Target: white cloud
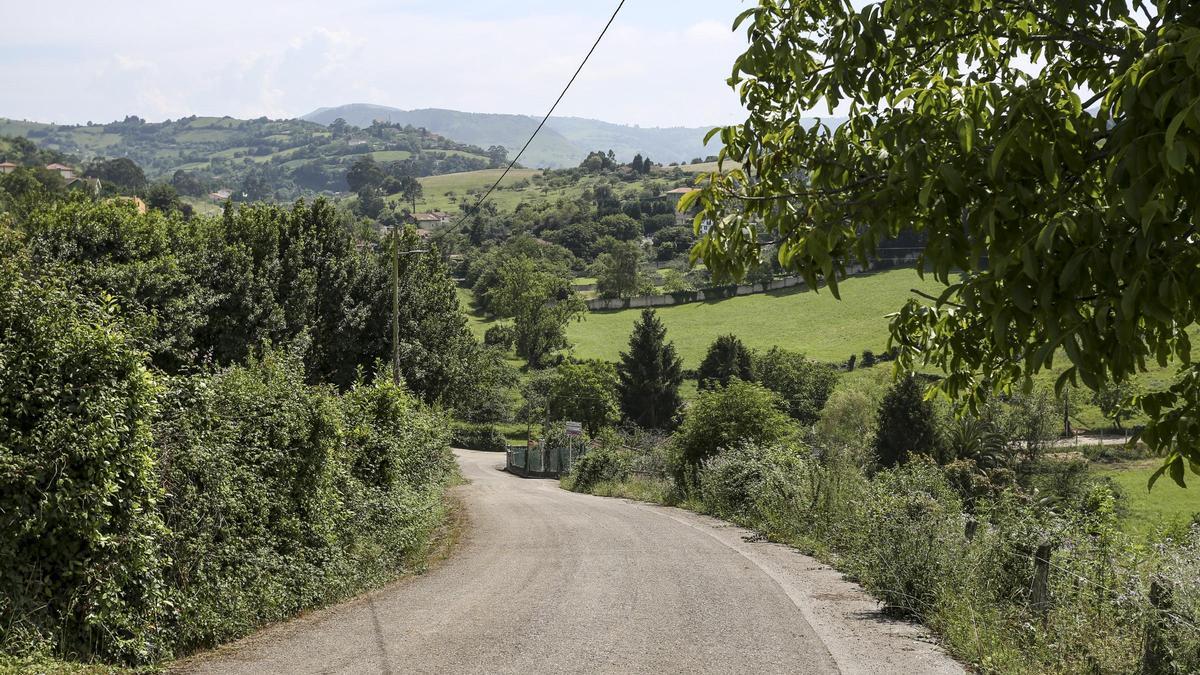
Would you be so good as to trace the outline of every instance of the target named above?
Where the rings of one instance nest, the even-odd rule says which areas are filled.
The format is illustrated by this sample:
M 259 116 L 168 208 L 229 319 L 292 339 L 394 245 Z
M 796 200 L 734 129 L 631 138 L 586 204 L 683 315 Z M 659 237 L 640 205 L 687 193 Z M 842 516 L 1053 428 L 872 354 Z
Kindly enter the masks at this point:
M 472 111 L 541 114 L 557 96 L 612 10 L 609 0 L 583 0 L 563 5 L 537 0 L 515 0 L 502 6 L 480 0 L 380 2 L 376 0 L 343 0 L 333 3 L 305 0 L 283 3 L 219 0 L 169 12 L 147 0 L 101 3 L 67 0 L 50 5 L 29 2 L 5 11 L 15 24 L 30 28 L 9 38 L 0 54 L 0 116 L 60 121 L 113 120 L 132 113 L 151 119 L 199 114 L 285 117 L 303 114 L 314 108 L 352 102 L 368 102 L 405 108 L 444 107 Z M 726 0 L 699 0 L 689 4 L 685 21 L 655 2 L 628 5 L 561 106 L 559 113 L 648 125 L 704 125 L 736 120 L 741 114 L 735 94 L 723 83 L 743 41 L 728 28 L 739 7 Z

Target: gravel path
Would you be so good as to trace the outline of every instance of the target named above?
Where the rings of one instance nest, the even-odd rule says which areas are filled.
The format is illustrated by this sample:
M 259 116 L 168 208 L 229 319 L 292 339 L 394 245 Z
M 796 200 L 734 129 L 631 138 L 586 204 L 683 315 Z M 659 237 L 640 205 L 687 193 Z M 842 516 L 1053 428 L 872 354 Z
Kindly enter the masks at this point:
M 247 639 L 175 664 L 176 672 L 207 673 L 962 673 L 964 669 L 935 646 L 920 627 L 882 618 L 874 601 L 830 568 L 780 545 L 750 542 L 750 532 L 682 510 L 565 492 L 554 481 L 518 479 L 501 471 L 503 455 L 456 450 L 469 485 L 460 488 L 471 521 L 458 551 L 432 572 L 333 607 L 267 629 Z

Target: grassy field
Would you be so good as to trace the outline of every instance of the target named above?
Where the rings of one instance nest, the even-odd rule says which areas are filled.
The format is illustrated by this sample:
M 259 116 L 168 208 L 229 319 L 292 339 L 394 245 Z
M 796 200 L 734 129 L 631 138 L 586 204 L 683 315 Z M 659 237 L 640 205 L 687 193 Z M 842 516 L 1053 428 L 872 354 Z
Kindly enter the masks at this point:
M 1181 488 L 1165 476 L 1159 480 L 1152 491 L 1147 490 L 1147 481 L 1160 464 L 1159 460 L 1152 459 L 1143 461 L 1104 466 L 1099 464 L 1096 472 L 1110 477 L 1120 486 L 1126 499 L 1125 506 L 1127 511 L 1123 525 L 1124 529 L 1131 534 L 1142 537 L 1149 536 L 1160 527 L 1170 527 L 1189 523 L 1196 514 L 1200 513 L 1200 489 L 1195 484 L 1186 489 Z M 1194 475 L 1189 474 L 1188 478 L 1197 479 Z
M 909 289 L 916 288 L 931 293 L 940 287 L 930 279 L 922 282 L 912 270 L 892 270 L 849 279 L 841 284 L 842 301 L 836 300 L 826 288 L 817 293 L 792 289 L 710 302 L 694 303 L 656 309 L 687 368 L 697 367 L 709 345 L 720 335 L 735 334 L 751 348 L 766 349 L 775 346 L 803 352 L 813 358 L 829 362 L 844 361 L 866 349 L 881 351 L 886 347 L 888 332 L 886 315 L 896 311 L 912 294 Z M 641 310 L 622 310 L 614 312 L 589 313 L 584 321 L 570 326 L 568 334 L 578 357 L 615 360 L 627 341 Z
M 939 286 L 931 280 L 922 281 L 913 270 L 891 270 L 848 279 L 841 284 L 842 301 L 836 300 L 826 288 L 816 292 L 792 289 L 715 301 L 656 308 L 687 369 L 698 366 L 710 344 L 720 335 L 735 334 L 751 348 L 766 349 L 776 346 L 803 352 L 813 358 L 827 362 L 844 361 L 866 349 L 881 351 L 886 347 L 888 332 L 886 315 L 897 310 L 911 294 L 912 287 L 933 293 Z M 568 334 L 575 356 L 615 361 L 627 344 L 634 322 L 641 316 L 640 308 L 610 312 L 589 312 L 583 320 L 569 325 Z M 480 337 L 494 321 L 470 311 L 471 291 L 459 288 L 460 301 L 469 318 L 472 331 Z
M 416 203 L 418 211 L 440 210 L 457 213 L 457 204 L 451 197 L 462 199 L 473 190 L 486 190 L 501 176 L 503 169 L 489 169 L 480 171 L 464 172 L 424 177 L 419 179 L 423 187 L 424 197 Z M 526 190 L 501 190 L 496 191 L 489 199 L 501 210 L 510 210 L 526 198 Z M 528 169 L 512 169 L 501 184 L 502 188 L 540 173 L 540 170 Z M 400 195 L 394 195 L 387 200 L 399 203 L 404 200 Z

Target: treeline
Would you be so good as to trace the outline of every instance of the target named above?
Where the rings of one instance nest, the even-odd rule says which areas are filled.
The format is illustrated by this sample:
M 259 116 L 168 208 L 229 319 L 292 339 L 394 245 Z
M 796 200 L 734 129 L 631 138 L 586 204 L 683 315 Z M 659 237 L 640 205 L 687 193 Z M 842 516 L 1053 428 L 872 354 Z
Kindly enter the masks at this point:
M 529 419 L 581 420 L 592 441 L 563 484 L 574 490 L 682 505 L 734 521 L 827 559 L 875 593 L 889 614 L 919 619 L 940 633 L 953 654 L 988 672 L 1193 672 L 1200 668 L 1200 566 L 1200 524 L 1164 525 L 1149 545 L 1120 531 L 1123 494 L 1115 482 L 1089 471 L 1086 458 L 1055 452 L 1066 402 L 1041 389 L 999 396 L 963 414 L 925 396 L 929 378 L 914 375 L 894 382 L 881 370 L 844 373 L 784 351 L 752 353 L 733 336 L 718 338 L 695 373 L 701 392 L 685 409 L 670 395 L 682 377 L 662 327 L 647 309 L 617 366 L 596 362 L 566 364 L 548 374 L 542 397 L 527 391 L 526 401 L 546 401 Z M 556 425 L 545 436 L 552 448 L 565 441 Z M 669 422 L 635 417 L 635 411 L 663 413 Z
M 75 195 L 0 211 L 0 564 L 0 650 L 12 654 L 44 653 L 80 660 L 143 664 L 223 641 L 310 607 L 345 597 L 419 563 L 443 511 L 442 494 L 453 473 L 443 409 L 471 399 L 487 355 L 471 338 L 438 254 L 404 257 L 400 277 L 402 387 L 390 384 L 390 284 L 386 247 L 354 236 L 348 224 L 326 203 L 230 208 L 217 219 L 138 211 L 132 203 Z M 408 234 L 399 245 L 415 248 L 415 235 Z

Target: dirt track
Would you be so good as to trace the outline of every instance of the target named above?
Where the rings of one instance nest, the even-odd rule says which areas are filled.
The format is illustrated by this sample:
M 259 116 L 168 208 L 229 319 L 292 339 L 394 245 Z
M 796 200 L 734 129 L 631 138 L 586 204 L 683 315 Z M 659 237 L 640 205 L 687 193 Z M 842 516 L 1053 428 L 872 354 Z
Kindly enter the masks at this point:
M 962 673 L 962 668 L 927 640 L 921 628 L 882 618 L 874 601 L 830 569 L 781 545 L 747 542 L 749 532 L 681 510 L 565 492 L 554 481 L 518 479 L 500 471 L 503 455 L 457 451 L 468 485 L 461 488 L 471 522 L 460 548 L 449 560 L 428 574 L 270 629 L 227 647 L 177 664 L 176 671 L 200 673 L 532 673 L 557 672 L 685 673 Z

